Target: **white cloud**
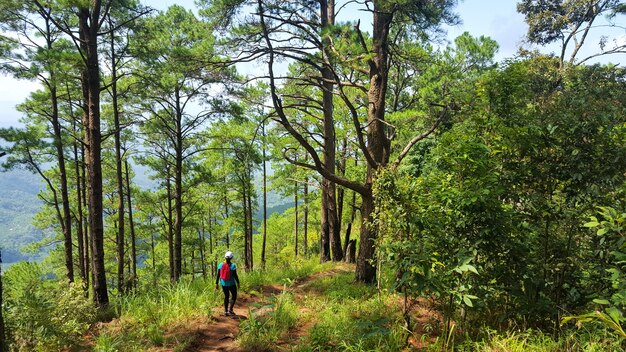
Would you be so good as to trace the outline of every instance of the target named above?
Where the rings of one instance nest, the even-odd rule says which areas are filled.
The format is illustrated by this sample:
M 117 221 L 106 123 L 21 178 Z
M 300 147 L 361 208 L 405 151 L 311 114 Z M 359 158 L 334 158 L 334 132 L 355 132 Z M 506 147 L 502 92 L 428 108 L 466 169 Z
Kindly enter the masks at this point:
M 22 80 L 17 80 L 11 77 L 5 76 L 0 76 L 0 127 L 18 126 L 19 124 L 20 113 L 16 111 L 15 106 L 23 102 L 28 97 L 30 93 L 40 88 L 39 84 L 35 82 Z

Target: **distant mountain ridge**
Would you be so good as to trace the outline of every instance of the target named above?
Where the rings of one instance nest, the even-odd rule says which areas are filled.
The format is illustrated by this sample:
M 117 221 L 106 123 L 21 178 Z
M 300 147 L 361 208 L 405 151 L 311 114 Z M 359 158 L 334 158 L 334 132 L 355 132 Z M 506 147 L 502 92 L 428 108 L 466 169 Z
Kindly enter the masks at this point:
M 24 170 L 12 170 L 0 173 L 0 248 L 2 252 L 2 262 L 8 264 L 20 261 L 37 259 L 39 256 L 22 253 L 20 249 L 31 243 L 41 241 L 46 233 L 32 225 L 33 218 L 42 205 L 42 201 L 37 196 L 40 190 L 44 189 L 45 185 L 39 176 Z M 293 206 L 293 201 L 285 198 L 276 192 L 268 191 L 268 216 L 275 212 L 282 212 Z M 137 173 L 134 181 L 142 187 L 150 186 L 150 181 L 144 173 Z M 256 174 L 255 181 L 260 204 L 262 201 L 262 178 Z M 259 224 L 262 220 L 262 205 L 257 208 L 254 216 Z
M 0 249 L 2 249 L 2 263 L 11 263 L 23 260 L 33 259 L 35 257 L 20 252 L 21 248 L 26 245 L 43 239 L 44 233 L 32 225 L 32 218 L 40 209 L 42 201 L 36 196 L 44 186 L 40 178 L 36 175 L 24 170 L 13 170 L 5 172 L 0 172 Z

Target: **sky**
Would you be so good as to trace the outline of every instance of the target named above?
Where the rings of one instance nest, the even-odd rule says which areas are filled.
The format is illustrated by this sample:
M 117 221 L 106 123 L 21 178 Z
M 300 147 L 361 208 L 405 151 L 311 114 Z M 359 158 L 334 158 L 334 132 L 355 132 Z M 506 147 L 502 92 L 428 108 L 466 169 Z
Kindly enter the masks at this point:
M 516 4 L 518 0 L 467 0 L 459 2 L 456 11 L 462 20 L 462 24 L 452 27 L 445 27 L 449 41 L 466 31 L 476 37 L 483 35 L 488 36 L 497 41 L 501 47 L 495 59 L 500 60 L 514 56 L 525 35 L 527 28 L 522 15 L 516 12 Z M 30 92 L 38 88 L 37 83 L 26 81 L 19 81 L 0 74 L 0 127 L 19 126 L 20 113 L 15 110 L 15 106 L 25 100 Z M 174 4 L 178 4 L 187 8 L 194 8 L 194 0 L 142 0 L 144 4 L 163 10 Z

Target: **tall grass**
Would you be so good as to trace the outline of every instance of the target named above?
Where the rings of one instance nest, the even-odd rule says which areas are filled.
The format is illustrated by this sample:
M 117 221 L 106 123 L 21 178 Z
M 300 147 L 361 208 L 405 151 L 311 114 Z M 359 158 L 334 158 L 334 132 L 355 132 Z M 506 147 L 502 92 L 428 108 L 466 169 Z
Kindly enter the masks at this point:
M 354 283 L 353 273 L 343 273 L 321 278 L 308 284 L 308 290 L 311 294 L 305 302 L 311 327 L 299 345 L 295 347 L 295 351 L 399 351 L 405 348 L 407 335 L 400 323 L 401 315 L 387 295 L 380 300 L 374 287 L 366 285 Z
M 181 349 L 191 340 L 192 336 L 181 336 L 180 332 L 185 330 L 190 321 L 208 322 L 213 315 L 213 308 L 220 305 L 223 297 L 221 290 L 215 290 L 214 279 L 194 280 L 185 278 L 175 285 L 165 285 L 151 288 L 146 291 L 127 296 L 118 297 L 113 304 L 119 318 L 114 323 L 105 325 L 99 333 L 94 345 L 95 351 L 141 351 L 153 346 L 160 346 Z M 278 283 L 287 286 L 315 272 L 324 270 L 325 266 L 318 264 L 313 260 L 295 260 L 285 267 L 272 266 L 266 271 L 239 272 L 242 293 L 253 293 L 264 286 Z M 269 326 L 271 331 L 283 331 L 296 322 L 297 310 L 291 298 L 287 295 L 279 296 L 273 304 L 275 306 Z M 256 323 L 253 313 L 249 323 L 243 324 L 252 326 Z M 279 336 L 274 332 L 274 336 Z
M 273 265 L 268 265 L 267 270 L 263 271 L 258 270 L 246 273 L 239 273 L 241 284 L 241 288 L 245 291 L 260 291 L 264 285 L 279 285 L 288 287 L 298 281 L 315 273 L 329 269 L 329 264 L 319 264 L 317 258 L 305 260 L 300 258 L 296 258 L 288 263 L 284 263 Z
M 240 327 L 240 333 L 238 339 L 240 347 L 248 351 L 271 351 L 276 342 L 281 338 L 281 336 L 297 325 L 299 313 L 298 307 L 294 301 L 292 294 L 284 292 L 281 294 L 273 297 L 267 305 L 261 305 L 258 309 L 250 311 L 248 320 L 243 321 Z
M 455 344 L 447 344 L 443 342 L 443 337 L 439 339 L 433 345 L 429 346 L 428 351 L 448 351 L 471 352 L 611 352 L 624 351 L 623 347 L 617 339 L 603 331 L 566 331 L 564 335 L 557 337 L 549 335 L 537 330 L 528 330 L 526 331 L 504 332 L 498 332 L 492 331 L 488 332 L 482 341 L 467 341 Z
M 170 286 L 156 287 L 146 292 L 119 298 L 114 303 L 119 318 L 114 324 L 110 324 L 101 331 L 95 342 L 94 350 L 99 351 L 139 351 L 149 346 L 159 346 L 180 345 L 186 343 L 187 338 L 183 336 L 166 336 L 167 331 L 174 331 L 179 327 L 183 327 L 191 321 L 207 321 L 212 314 L 213 307 L 217 306 L 221 300 L 221 291 L 216 291 L 211 281 L 207 280 L 183 280 L 177 284 Z
M 352 352 L 375 351 L 404 351 L 412 348 L 407 342 L 411 333 L 404 326 L 402 307 L 397 296 L 389 291 L 377 292 L 374 286 L 355 283 L 352 272 L 337 272 L 337 263 L 319 264 L 315 261 L 294 260 L 290 266 L 269 266 L 267 271 L 239 272 L 243 294 L 260 294 L 266 285 L 279 285 L 287 288 L 281 294 L 263 297 L 262 301 L 250 307 L 247 320 L 242 320 L 237 341 L 240 348 L 249 351 L 348 351 Z M 154 346 L 177 351 L 183 350 L 194 337 L 183 335 L 191 321 L 207 323 L 214 309 L 222 303 L 222 292 L 214 289 L 214 280 L 204 280 L 183 280 L 178 285 L 156 287 L 142 293 L 118 299 L 114 305 L 119 319 L 101 330 L 93 346 L 94 351 L 144 351 Z M 536 331 L 514 332 L 486 332 L 480 341 L 470 340 L 457 331 L 449 336 L 435 337 L 432 344 L 421 347 L 423 351 L 500 352 L 577 352 L 622 351 L 621 342 L 600 330 L 592 332 L 576 331 L 559 338 Z M 322 271 L 329 272 L 296 286 L 306 277 Z

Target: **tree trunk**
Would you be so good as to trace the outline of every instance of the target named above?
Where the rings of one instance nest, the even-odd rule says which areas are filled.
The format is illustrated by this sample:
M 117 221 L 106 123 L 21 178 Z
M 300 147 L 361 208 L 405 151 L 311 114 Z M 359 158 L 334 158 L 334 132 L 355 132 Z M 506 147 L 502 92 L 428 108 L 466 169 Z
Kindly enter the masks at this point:
M 354 221 L 355 217 L 356 209 L 356 192 L 352 192 L 351 209 L 351 214 L 350 221 L 347 226 L 344 241 L 344 253 L 346 253 L 348 249 L 347 248 L 349 244 L 350 240 L 352 225 Z M 352 254 L 355 255 L 354 251 Z M 346 261 L 348 262 L 347 258 Z
M 228 218 L 229 216 L 229 207 L 227 194 L 227 190 L 225 190 L 224 201 L 224 220 Z M 226 247 L 227 249 L 230 248 L 230 235 L 229 237 L 230 228 L 227 228 L 225 233 Z M 223 183 L 226 184 L 226 180 L 224 176 Z M 225 160 L 225 156 L 223 156 L 223 160 Z
M 150 242 L 151 248 L 150 246 L 151 252 L 151 257 L 153 273 L 153 287 L 156 287 L 157 283 L 157 272 L 156 267 L 155 246 L 155 239 L 154 232 L 152 232 L 151 235 L 151 244 Z
M 304 185 L 303 196 L 304 200 L 303 201 L 304 211 L 303 218 L 304 216 L 303 233 L 303 240 L 304 254 L 305 258 L 307 258 L 308 252 L 308 211 L 309 213 L 308 206 L 308 177 L 305 177 L 305 181 Z
M 371 283 L 375 281 L 376 277 L 376 266 L 374 265 L 375 255 L 374 257 L 375 251 L 376 231 L 365 225 L 370 221 L 370 217 L 374 209 L 374 201 L 371 195 L 368 196 L 362 195 L 362 223 L 360 233 L 360 239 L 359 248 L 355 273 L 357 281 L 367 283 Z
M 345 177 L 346 173 L 347 160 L 348 154 L 348 139 L 346 135 L 343 139 L 342 146 L 340 152 L 339 162 L 338 169 L 340 175 Z M 344 201 L 346 189 L 343 187 L 339 187 L 337 190 L 337 211 L 339 228 L 341 229 L 343 222 Z M 344 257 L 345 255 L 347 244 L 344 240 L 343 249 Z
M 176 141 L 175 147 L 176 151 L 175 180 L 175 203 L 174 246 L 174 263 L 175 267 L 174 272 L 174 280 L 179 281 L 181 274 L 182 252 L 182 223 L 183 219 L 182 206 L 182 191 L 183 157 L 183 151 L 182 122 L 183 124 L 182 108 L 180 104 L 180 93 L 178 89 L 175 91 L 176 97 Z
M 80 274 L 84 290 L 88 292 L 89 283 L 88 272 L 88 267 L 87 260 L 85 258 L 85 251 L 88 244 L 85 240 L 85 235 L 83 229 L 84 218 L 83 209 L 83 202 L 82 189 L 83 191 L 81 172 L 82 169 L 80 165 L 83 157 L 79 153 L 78 142 L 74 141 L 73 143 L 74 161 L 74 169 L 75 173 L 77 213 L 75 216 L 76 220 L 78 256 Z M 80 135 L 77 126 L 76 120 L 73 121 L 73 130 L 76 135 Z M 70 107 L 73 102 L 70 101 Z
M 349 241 L 347 246 L 346 247 L 346 254 L 345 261 L 349 263 L 355 263 L 356 261 L 356 239 L 355 241 L 354 239 Z
M 320 250 L 320 262 L 325 262 L 331 260 L 330 245 L 330 220 L 328 220 L 328 192 L 325 192 L 324 189 L 326 184 L 326 180 L 324 178 L 322 181 L 321 204 L 321 214 L 320 219 L 321 223 Z
M 331 69 L 332 61 L 330 53 L 330 38 L 324 35 L 321 39 L 325 62 L 320 72 L 323 79 L 322 85 L 323 105 L 323 133 L 324 146 L 323 150 L 324 160 L 324 164 L 329 173 L 335 174 L 336 148 L 334 122 L 333 112 L 334 108 L 333 102 L 334 76 Z M 332 250 L 332 257 L 333 261 L 341 260 L 343 256 L 339 231 L 339 225 L 337 213 L 336 184 L 325 177 L 322 182 L 322 202 L 321 206 L 322 216 L 322 250 L 321 261 L 325 261 L 329 260 L 331 255 L 330 251 Z M 320 0 L 321 25 L 323 29 L 333 25 L 335 21 L 335 13 L 334 0 Z
M 243 175 L 241 179 L 242 200 L 242 204 L 244 221 L 243 231 L 244 235 L 244 254 L 245 270 L 250 272 L 253 268 L 252 255 L 252 222 L 250 221 L 252 217 L 252 213 L 250 197 L 251 190 L 247 175 Z
M 243 225 L 244 225 L 243 233 L 244 237 L 244 256 L 245 270 L 248 271 L 249 269 L 248 259 L 249 255 L 248 250 L 248 243 L 247 245 L 248 238 L 247 234 L 248 230 L 247 228 L 248 224 L 247 217 L 247 205 L 246 192 L 245 181 L 242 177 L 241 183 L 242 189 L 242 199 L 241 197 L 244 221 Z
M 248 167 L 248 175 L 247 179 L 248 189 L 247 195 L 248 223 L 248 231 L 247 235 L 248 239 L 247 241 L 248 249 L 248 260 L 249 270 L 252 271 L 254 266 L 253 265 L 253 221 L 252 198 L 252 192 L 253 192 L 251 180 L 252 174 L 250 169 Z
M 174 241 L 173 212 L 174 214 L 172 203 L 171 175 L 171 171 L 168 166 L 166 180 L 167 200 L 168 212 L 166 222 L 167 222 L 168 238 L 169 269 L 170 279 L 171 284 L 176 282 L 175 276 L 174 245 Z
M 206 275 L 205 246 L 205 235 L 204 220 L 202 220 L 202 226 L 200 230 L 198 231 L 199 241 L 200 258 L 201 262 L 201 268 L 203 279 L 206 279 Z
M 267 179 L 266 160 L 265 137 L 265 121 L 263 121 L 262 126 L 263 145 L 262 150 L 262 154 L 263 188 L 263 235 L 262 239 L 261 260 L 261 267 L 264 271 L 266 267 L 266 250 L 267 228 Z
M 72 234 L 72 221 L 68 191 L 67 173 L 66 170 L 61 128 L 59 119 L 57 90 L 54 82 L 50 89 L 52 108 L 52 123 L 54 134 L 54 143 L 56 150 L 59 168 L 59 172 L 61 187 L 62 211 L 62 221 L 61 226 L 64 238 L 64 251 L 65 257 L 66 275 L 69 282 L 74 282 L 74 272 Z M 54 73 L 51 69 L 50 75 L 52 82 L 54 79 Z
M 80 180 L 82 184 L 78 187 L 81 189 L 81 200 L 82 204 L 80 213 L 81 221 L 83 224 L 83 235 L 84 251 L 82 260 L 84 264 L 85 270 L 86 285 L 85 289 L 88 291 L 91 273 L 93 275 L 91 268 L 91 258 L 90 253 L 91 243 L 91 237 L 89 227 L 87 198 L 86 169 L 86 152 L 84 144 L 81 143 L 81 174 L 82 176 Z M 85 211 L 87 211 L 87 216 L 85 216 Z M 84 138 L 85 131 L 83 131 L 83 136 Z M 85 116 L 87 111 L 85 107 Z
M 104 238 L 101 151 L 100 108 L 100 78 L 97 41 L 99 27 L 101 0 L 91 0 L 91 9 L 83 8 L 79 10 L 80 32 L 86 50 L 84 54 L 87 66 L 87 90 L 88 120 L 86 137 L 87 153 L 88 157 L 86 161 L 87 166 L 89 218 L 90 231 L 92 242 L 92 264 L 94 301 L 101 307 L 107 306 L 109 302 L 104 261 Z
M 298 184 L 296 180 L 294 183 L 294 205 L 295 209 L 294 220 L 294 228 L 295 238 L 294 247 L 294 251 L 296 258 L 298 255 L 298 235 L 299 219 L 298 198 Z
M 385 112 L 385 98 L 388 80 L 388 61 L 389 55 L 388 41 L 389 29 L 394 15 L 379 8 L 381 4 L 375 1 L 373 15 L 372 48 L 372 57 L 369 61 L 370 71 L 369 70 L 370 85 L 368 91 L 368 105 L 367 150 L 374 163 L 368 162 L 367 169 L 366 184 L 367 192 L 362 193 L 362 206 L 361 211 L 362 219 L 358 257 L 357 261 L 356 276 L 357 281 L 371 283 L 376 279 L 376 268 L 373 264 L 374 260 L 375 244 L 377 237 L 377 230 L 367 226 L 374 211 L 374 200 L 371 191 L 377 169 L 386 166 L 390 153 L 390 141 L 387 136 L 384 122 Z
M 120 113 L 118 104 L 117 83 L 117 73 L 114 30 L 110 32 L 111 72 L 112 77 L 111 90 L 111 94 L 113 110 L 114 124 L 114 142 L 116 161 L 116 176 L 118 203 L 117 208 L 117 219 L 118 223 L 117 234 L 117 255 L 118 261 L 117 270 L 118 290 L 121 295 L 125 292 L 124 266 L 125 250 L 125 225 L 124 214 L 125 210 L 124 199 L 124 183 L 122 165 L 121 140 L 120 121 Z
M 131 199 L 131 186 L 129 172 L 130 174 L 128 160 L 125 160 L 125 177 L 127 190 L 126 194 L 127 198 L 128 210 L 128 214 L 130 230 L 131 258 L 131 280 L 133 289 L 137 289 L 137 264 L 136 241 L 136 237 L 134 223 L 132 206 Z
M 215 277 L 216 263 L 212 260 L 214 259 L 213 242 L 213 233 L 211 225 L 212 224 L 211 217 L 209 217 L 209 225 L 208 223 L 209 229 L 209 253 L 211 257 L 211 269 L 212 277 Z

